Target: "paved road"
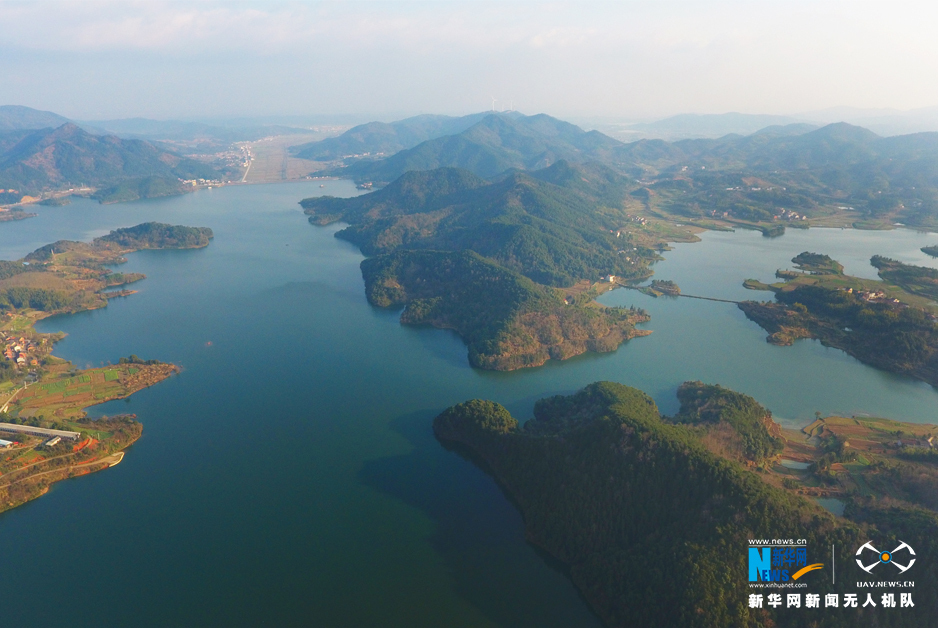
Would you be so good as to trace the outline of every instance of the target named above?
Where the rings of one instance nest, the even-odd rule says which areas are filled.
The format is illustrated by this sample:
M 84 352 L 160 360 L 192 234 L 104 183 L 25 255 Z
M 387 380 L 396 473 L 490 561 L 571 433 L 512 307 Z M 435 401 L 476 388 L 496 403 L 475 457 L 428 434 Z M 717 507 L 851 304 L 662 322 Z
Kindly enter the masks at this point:
M 75 465 L 69 465 L 65 467 L 60 467 L 35 474 L 28 475 L 3 485 L 0 485 L 0 489 L 9 487 L 13 484 L 27 480 L 36 478 L 53 473 L 62 472 L 66 472 L 66 476 L 72 469 L 99 464 L 106 464 L 110 467 L 115 466 L 121 462 L 124 456 L 124 452 L 120 451 L 103 458 L 85 462 Z M 42 462 L 46 462 L 57 458 L 51 458 L 16 470 L 16 472 Z
M 250 151 L 248 154 L 248 165 L 246 170 L 242 178 L 241 183 L 245 183 L 249 172 L 253 163 L 253 159 L 249 158 L 251 157 Z

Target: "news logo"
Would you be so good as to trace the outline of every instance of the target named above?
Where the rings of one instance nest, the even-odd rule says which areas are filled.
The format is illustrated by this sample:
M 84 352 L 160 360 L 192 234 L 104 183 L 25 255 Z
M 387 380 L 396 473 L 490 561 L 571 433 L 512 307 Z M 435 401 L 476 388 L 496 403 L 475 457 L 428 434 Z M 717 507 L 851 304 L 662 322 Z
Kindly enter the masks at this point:
M 808 572 L 823 568 L 823 563 L 807 564 L 807 552 L 806 541 L 787 540 L 783 542 L 751 541 L 748 550 L 748 576 L 749 582 L 785 582 L 797 580 Z

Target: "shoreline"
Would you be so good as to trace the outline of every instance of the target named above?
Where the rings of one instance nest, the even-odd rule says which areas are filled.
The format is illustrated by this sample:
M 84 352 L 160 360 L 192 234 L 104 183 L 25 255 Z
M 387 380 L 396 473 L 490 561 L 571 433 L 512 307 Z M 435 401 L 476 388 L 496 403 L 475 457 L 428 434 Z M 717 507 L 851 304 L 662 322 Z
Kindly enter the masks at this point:
M 9 261 L 11 276 L 0 281 L 0 292 L 14 277 L 25 286 L 19 290 L 40 290 L 47 300 L 57 299 L 49 309 L 32 309 L 33 301 L 18 309 L 7 303 L 10 311 L 0 327 L 0 337 L 6 346 L 6 359 L 14 361 L 16 372 L 0 385 L 11 392 L 3 405 L 0 423 L 10 423 L 0 433 L 8 442 L 0 451 L 0 513 L 39 497 L 55 482 L 109 468 L 123 461 L 123 452 L 141 436 L 143 427 L 134 414 L 91 419 L 86 409 L 114 400 L 125 399 L 182 371 L 177 365 L 135 357 L 121 357 L 117 364 L 79 370 L 71 362 L 54 356 L 54 344 L 65 336 L 60 333 L 41 334 L 35 330 L 35 322 L 58 315 L 71 314 L 106 307 L 110 298 L 129 296 L 137 291 L 119 287 L 143 278 L 142 274 L 114 274 L 108 266 L 126 261 L 124 255 L 144 249 L 181 249 L 206 248 L 213 234 L 207 229 L 145 223 L 136 227 L 116 230 L 89 243 L 63 241 L 38 249 L 24 258 L 33 260 L 29 267 Z M 33 431 L 12 429 L 15 425 L 38 428 Z M 52 290 L 29 287 L 36 285 L 54 285 Z M 79 463 L 62 465 L 61 461 L 76 459 Z

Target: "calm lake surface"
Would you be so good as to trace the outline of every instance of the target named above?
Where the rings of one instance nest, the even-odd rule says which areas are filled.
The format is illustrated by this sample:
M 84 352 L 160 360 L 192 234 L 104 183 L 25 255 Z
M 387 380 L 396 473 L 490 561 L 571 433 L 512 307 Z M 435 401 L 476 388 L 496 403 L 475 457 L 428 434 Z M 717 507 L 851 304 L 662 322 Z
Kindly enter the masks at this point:
M 451 404 L 477 397 L 498 400 L 521 419 L 529 416 L 535 399 L 575 390 L 595 380 L 614 380 L 652 393 L 664 413 L 676 412 L 675 389 L 688 378 L 719 383 L 756 397 L 787 427 L 812 421 L 814 412 L 876 415 L 921 422 L 938 420 L 938 393 L 927 384 L 877 371 L 812 340 L 781 348 L 765 343 L 765 334 L 732 304 L 650 297 L 625 289 L 606 294 L 603 303 L 642 306 L 652 314 L 651 336 L 631 341 L 612 354 L 591 355 L 510 374 L 471 370 L 463 343 L 451 332 L 401 327 L 397 314 L 369 307 L 364 296 L 357 249 L 333 237 L 339 226 L 309 226 L 296 201 L 322 193 L 345 196 L 357 193 L 349 181 L 225 187 L 174 198 L 105 206 L 82 200 L 61 208 L 39 208 L 39 217 L 0 225 L 0 259 L 15 259 L 55 239 L 87 239 L 148 220 L 213 228 L 216 237 L 208 248 L 195 251 L 146 251 L 132 254 L 120 270 L 146 273 L 137 295 L 113 300 L 105 310 L 47 319 L 39 330 L 68 332 L 55 352 L 84 368 L 134 353 L 182 365 L 184 372 L 127 400 L 93 407 L 92 415 L 134 412 L 144 424 L 144 434 L 118 468 L 56 485 L 47 496 L 0 516 L 2 626 L 472 626 L 589 627 L 600 626 L 563 572 L 524 541 L 521 517 L 488 476 L 435 441 L 430 429 L 433 416 Z M 867 260 L 874 253 L 935 267 L 918 249 L 938 238 L 908 231 L 870 232 L 810 229 L 769 240 L 754 232 L 705 233 L 701 243 L 677 245 L 655 269 L 657 278 L 675 280 L 685 293 L 730 299 L 769 298 L 740 287 L 746 277 L 769 280 L 801 250 L 829 253 L 853 274 L 876 277 Z

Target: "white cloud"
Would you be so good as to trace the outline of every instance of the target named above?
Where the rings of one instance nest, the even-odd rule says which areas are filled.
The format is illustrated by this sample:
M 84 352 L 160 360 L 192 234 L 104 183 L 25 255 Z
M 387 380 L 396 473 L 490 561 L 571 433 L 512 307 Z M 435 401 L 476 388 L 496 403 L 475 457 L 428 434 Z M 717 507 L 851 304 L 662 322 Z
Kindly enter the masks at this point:
M 472 110 L 468 95 L 510 92 L 535 109 L 567 113 L 596 114 L 739 110 L 785 112 L 836 105 L 912 107 L 938 103 L 938 87 L 927 78 L 938 72 L 938 43 L 932 34 L 938 7 L 930 3 L 813 0 L 677 1 L 597 3 L 317 2 L 0 2 L 0 97 L 10 101 L 47 102 L 49 80 L 70 84 L 81 107 L 93 107 L 94 94 L 82 92 L 82 72 L 96 79 L 85 87 L 113 108 L 114 95 L 139 79 L 144 93 L 158 76 L 148 107 L 200 109 L 222 101 L 234 109 L 223 80 L 196 80 L 209 73 L 227 75 L 255 98 L 236 106 L 266 110 L 279 106 L 292 112 L 311 107 L 334 111 L 369 108 Z M 264 90 L 280 91 L 279 98 L 269 97 Z M 161 103 L 156 87 L 166 92 Z

